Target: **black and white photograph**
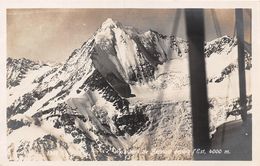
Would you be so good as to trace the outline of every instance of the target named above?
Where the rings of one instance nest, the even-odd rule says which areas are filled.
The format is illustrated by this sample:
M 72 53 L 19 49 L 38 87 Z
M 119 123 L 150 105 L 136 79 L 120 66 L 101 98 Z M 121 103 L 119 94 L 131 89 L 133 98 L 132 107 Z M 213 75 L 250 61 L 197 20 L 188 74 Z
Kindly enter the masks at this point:
M 253 104 L 252 72 L 255 66 L 252 59 L 260 53 L 252 52 L 252 8 L 184 8 L 6 8 L 6 56 L 0 60 L 5 62 L 5 80 L 6 98 L 5 119 L 6 130 L 0 134 L 6 136 L 6 158 L 7 162 L 44 161 L 161 161 L 253 161 L 252 134 L 252 118 L 254 117 Z

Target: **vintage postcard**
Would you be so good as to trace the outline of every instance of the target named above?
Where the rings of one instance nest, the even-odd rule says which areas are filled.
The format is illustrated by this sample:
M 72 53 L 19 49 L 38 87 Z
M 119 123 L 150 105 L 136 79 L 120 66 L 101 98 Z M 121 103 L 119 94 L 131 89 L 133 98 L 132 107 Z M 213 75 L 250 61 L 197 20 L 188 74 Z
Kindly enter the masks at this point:
M 134 164 L 147 165 L 176 163 L 180 165 L 196 164 L 197 159 L 210 165 L 209 161 L 232 161 L 247 165 L 259 164 L 256 158 L 258 149 L 257 134 L 257 114 L 256 74 L 258 66 L 256 62 L 259 51 L 259 33 L 257 28 L 259 15 L 258 1 L 251 1 L 238 3 L 227 1 L 215 5 L 211 3 L 206 7 L 202 0 L 192 7 L 193 2 L 185 1 L 174 6 L 174 2 L 166 1 L 157 7 L 158 2 L 153 1 L 154 5 L 131 5 L 127 0 L 122 4 L 93 5 L 77 6 L 76 1 L 68 1 L 67 5 L 48 2 L 42 6 L 36 2 L 23 4 L 3 2 L 1 7 L 3 22 L 1 42 L 1 71 L 2 113 L 1 126 L 1 151 L 4 151 L 1 157 L 3 165 L 66 164 L 96 164 L 122 164 Z

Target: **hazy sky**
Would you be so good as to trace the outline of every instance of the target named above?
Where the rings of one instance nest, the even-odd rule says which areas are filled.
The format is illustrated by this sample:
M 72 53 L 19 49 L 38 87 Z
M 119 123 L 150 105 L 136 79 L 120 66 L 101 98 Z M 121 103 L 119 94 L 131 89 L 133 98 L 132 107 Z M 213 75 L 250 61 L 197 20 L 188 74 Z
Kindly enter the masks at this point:
M 8 56 L 15 58 L 19 58 L 23 57 L 35 60 L 52 61 L 60 62 L 66 60 L 74 49 L 79 48 L 101 25 L 107 18 L 111 18 L 120 22 L 125 25 L 133 26 L 142 31 L 146 31 L 152 29 L 164 34 L 168 35 L 172 33 L 174 19 L 176 15 L 176 10 L 172 9 L 8 9 L 7 14 L 7 50 Z M 220 25 L 222 34 L 232 36 L 234 29 L 234 10 L 230 9 L 218 9 L 216 12 Z M 210 10 L 205 10 L 206 40 L 211 40 L 217 37 Z M 248 9 L 244 14 L 245 24 L 245 39 L 250 43 L 251 13 Z M 177 36 L 180 37 L 185 38 L 184 14 L 182 10 L 178 27 Z

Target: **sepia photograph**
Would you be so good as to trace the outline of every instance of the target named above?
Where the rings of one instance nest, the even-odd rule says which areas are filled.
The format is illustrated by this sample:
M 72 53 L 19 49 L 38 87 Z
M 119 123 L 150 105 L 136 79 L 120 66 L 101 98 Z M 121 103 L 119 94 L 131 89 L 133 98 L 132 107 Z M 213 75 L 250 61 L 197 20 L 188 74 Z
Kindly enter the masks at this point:
M 201 159 L 209 158 L 247 160 L 251 159 L 251 104 L 250 73 L 252 67 L 251 40 L 251 10 L 247 9 L 139 9 L 7 9 L 7 35 L 8 57 L 6 61 L 7 65 L 7 84 L 8 94 L 7 123 L 8 159 L 13 161 L 36 160 L 76 160 L 80 161 L 97 160 L 189 160 L 196 156 Z M 192 137 L 192 125 L 196 125 L 198 134 L 195 138 L 198 144 L 193 152 Z M 242 72 L 238 62 L 239 56 L 243 56 Z M 197 66 L 200 56 L 205 61 L 203 66 Z M 207 104 L 195 99 L 203 99 L 207 95 Z M 196 111 L 202 115 L 192 116 L 192 111 Z M 194 66 L 194 73 L 189 71 L 189 65 Z M 193 57 L 193 62 L 189 62 L 189 52 Z M 189 45 L 193 45 L 194 52 L 189 51 Z M 194 94 L 190 95 L 190 89 L 194 86 Z M 195 80 L 191 85 L 192 73 Z M 196 107 L 196 101 L 202 102 Z M 241 81 L 245 86 L 241 87 Z
M 5 93 L 6 99 L 4 124 L 7 128 L 1 133 L 6 139 L 6 161 L 13 163 L 52 161 L 59 162 L 78 161 L 82 162 L 91 161 L 191 161 L 253 161 L 253 138 L 254 133 L 252 121 L 254 117 L 253 75 L 254 67 L 253 59 L 258 53 L 252 51 L 253 41 L 253 9 L 246 7 L 214 8 L 191 8 L 187 7 L 177 8 L 46 8 L 10 8 L 5 9 L 6 35 L 6 56 L 0 58 L 5 63 Z

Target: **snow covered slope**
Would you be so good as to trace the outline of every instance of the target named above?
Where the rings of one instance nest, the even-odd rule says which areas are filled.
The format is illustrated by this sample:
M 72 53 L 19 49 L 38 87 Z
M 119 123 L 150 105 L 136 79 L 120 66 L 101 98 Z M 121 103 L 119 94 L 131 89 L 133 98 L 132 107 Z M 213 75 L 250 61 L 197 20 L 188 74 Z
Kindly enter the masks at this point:
M 8 58 L 7 63 L 7 77 L 8 99 L 7 117 L 8 135 L 8 156 L 10 160 L 20 161 L 29 160 L 134 160 L 191 159 L 191 114 L 189 94 L 188 51 L 188 45 L 185 40 L 172 36 L 166 36 L 152 30 L 142 33 L 132 27 L 125 26 L 118 22 L 108 18 L 95 33 L 80 48 L 75 49 L 64 64 L 52 66 L 41 64 L 25 59 L 19 60 Z M 236 115 L 238 106 L 238 93 L 237 52 L 236 40 L 226 36 L 224 36 L 205 44 L 205 49 L 209 94 L 210 99 L 211 131 L 226 120 L 227 114 Z M 248 81 L 250 79 L 251 55 L 246 52 L 247 60 L 246 64 Z M 248 86 L 248 95 L 251 95 L 250 86 Z M 248 101 L 250 108 L 250 97 Z

